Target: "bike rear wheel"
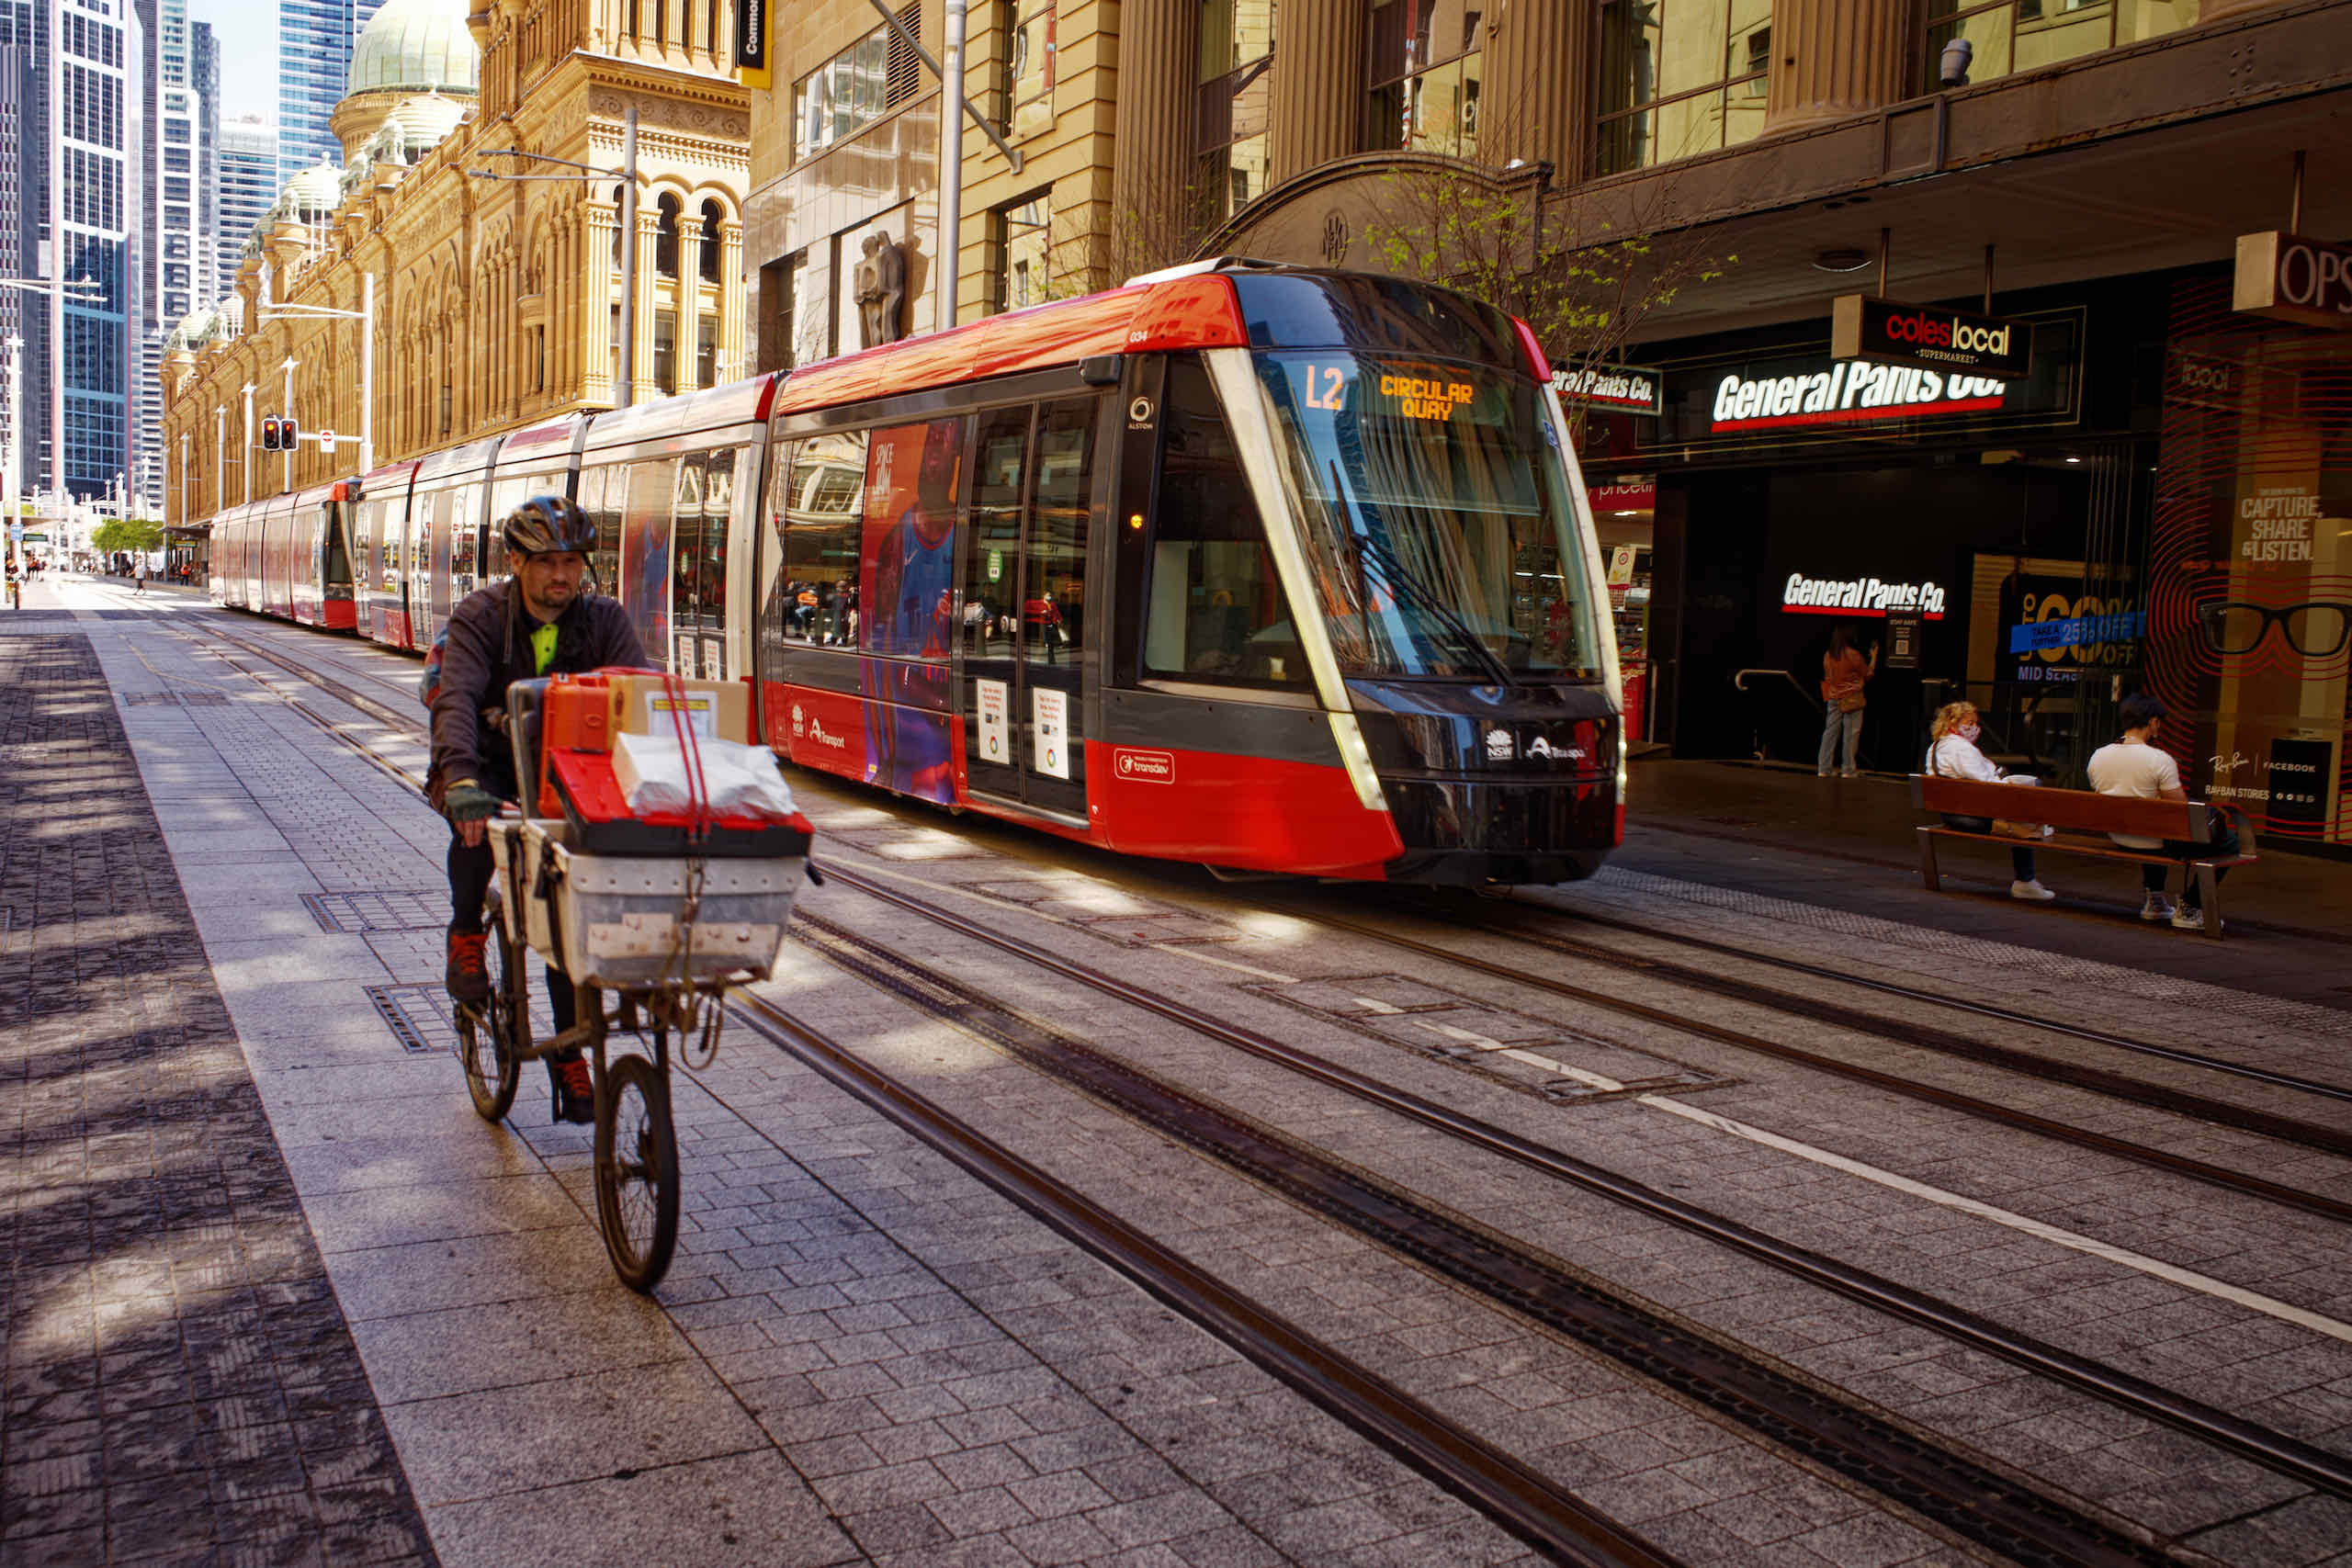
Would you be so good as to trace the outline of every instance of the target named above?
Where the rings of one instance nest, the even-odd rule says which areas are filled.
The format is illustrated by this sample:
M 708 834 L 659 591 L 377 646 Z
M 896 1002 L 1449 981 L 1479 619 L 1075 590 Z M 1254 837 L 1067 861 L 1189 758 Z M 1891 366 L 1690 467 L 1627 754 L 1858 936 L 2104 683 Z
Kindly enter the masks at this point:
M 460 1004 L 456 1010 L 458 1053 L 474 1108 L 484 1120 L 493 1122 L 503 1120 L 510 1110 L 518 1087 L 520 1062 L 513 1044 L 517 1009 L 526 1005 L 525 968 L 518 953 L 510 952 L 500 928 L 493 922 L 485 952 L 490 981 L 488 999 L 479 1009 Z
M 674 1247 L 679 1213 L 679 1174 L 668 1082 L 650 1059 L 624 1055 L 612 1060 L 598 1097 L 594 1135 L 594 1173 L 601 1230 L 616 1275 L 630 1289 L 649 1293 L 665 1274 Z

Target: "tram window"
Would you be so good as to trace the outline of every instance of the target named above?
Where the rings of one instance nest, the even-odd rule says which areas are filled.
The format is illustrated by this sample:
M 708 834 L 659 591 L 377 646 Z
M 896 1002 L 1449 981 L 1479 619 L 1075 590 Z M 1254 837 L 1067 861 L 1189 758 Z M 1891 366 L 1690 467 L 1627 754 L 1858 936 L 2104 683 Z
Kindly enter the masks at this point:
M 621 525 L 619 502 L 625 487 L 616 468 L 583 468 L 579 479 L 578 502 L 596 528 L 596 547 L 589 558 L 590 575 L 596 592 L 617 598 L 620 590 L 617 567 Z
M 326 543 L 322 582 L 324 587 L 347 588 L 351 581 L 351 562 L 343 525 L 348 514 L 331 507 L 324 510 Z
M 1308 679 L 1305 660 L 1285 609 L 1261 520 L 1207 374 L 1196 356 L 1171 359 L 1163 395 L 1161 466 L 1151 518 L 1144 660 L 1148 672 L 1177 680 L 1295 685 Z
M 442 502 L 449 508 L 451 548 L 451 604 L 452 608 L 474 591 L 478 584 L 480 534 L 480 492 L 478 485 L 467 484 L 443 493 Z
M 621 594 L 649 656 L 659 659 L 669 645 L 668 588 L 671 516 L 674 482 L 673 459 L 660 459 L 627 467 L 619 581 Z
M 869 434 L 862 431 L 821 434 L 795 444 L 788 457 L 786 502 L 785 597 L 793 607 L 786 618 L 786 636 L 821 646 L 856 646 L 856 585 L 859 574 L 859 509 L 864 492 Z
M 1092 399 L 1046 405 L 1040 412 L 1035 459 L 1036 470 L 1023 584 L 1023 657 L 1032 663 L 1054 664 L 1073 661 L 1084 643 L 1087 528 L 1091 508 L 1092 441 L 1099 401 Z
M 485 541 L 486 578 L 493 580 L 505 573 L 503 521 L 511 513 L 534 492 L 531 479 L 509 476 L 494 480 L 491 488 L 488 536 Z
M 1026 407 L 995 410 L 979 416 L 974 468 L 963 618 L 967 656 L 1008 660 L 1012 657 L 1019 606 L 1015 600 L 1027 453 L 1032 411 Z
M 700 596 L 695 613 L 706 631 L 721 632 L 725 626 L 729 525 L 733 499 L 736 451 L 730 447 L 707 454 L 699 574 Z

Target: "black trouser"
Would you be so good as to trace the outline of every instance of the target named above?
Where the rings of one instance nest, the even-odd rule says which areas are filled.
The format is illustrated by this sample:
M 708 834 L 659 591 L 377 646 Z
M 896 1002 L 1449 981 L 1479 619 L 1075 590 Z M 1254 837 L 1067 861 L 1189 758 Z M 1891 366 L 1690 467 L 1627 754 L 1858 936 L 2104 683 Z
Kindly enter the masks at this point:
M 2035 880 L 2034 857 L 2032 849 L 2025 847 L 2013 847 L 2011 851 L 2013 875 L 2016 881 L 2028 882 Z M 1992 819 L 1945 815 L 1942 818 L 1946 825 L 1962 831 L 1979 833 L 1990 833 L 1993 829 Z
M 452 934 L 481 934 L 484 929 L 482 916 L 487 895 L 496 872 L 494 854 L 487 841 L 469 847 L 454 823 L 447 865 L 453 901 Z M 547 987 L 554 1024 L 559 1033 L 572 1028 L 576 1021 L 574 986 L 568 976 L 551 964 L 546 971 Z
M 2209 806 L 2210 841 L 2201 844 L 2177 840 L 2164 841 L 2160 852 L 2181 861 L 2183 876 L 2182 906 L 2188 909 L 2201 909 L 2201 897 L 2193 861 L 2233 857 L 2238 852 L 2241 841 L 2226 813 Z M 2143 867 L 2143 888 L 2150 893 L 2164 893 L 2170 868 L 2153 864 Z M 2214 869 L 2214 881 L 2217 888 L 2231 868 L 2222 865 Z

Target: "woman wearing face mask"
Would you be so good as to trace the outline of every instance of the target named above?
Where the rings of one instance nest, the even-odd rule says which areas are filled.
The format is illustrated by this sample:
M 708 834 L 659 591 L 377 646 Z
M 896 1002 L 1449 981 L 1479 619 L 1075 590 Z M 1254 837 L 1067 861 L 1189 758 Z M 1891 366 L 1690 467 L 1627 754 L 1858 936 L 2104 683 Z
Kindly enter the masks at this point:
M 1971 703 L 1958 702 L 1946 705 L 1937 712 L 1931 727 L 1932 742 L 1927 759 L 1927 771 L 1933 775 L 1988 783 L 2035 783 L 2030 775 L 2005 775 L 1987 760 L 1975 743 L 1982 730 L 1977 711 Z M 2033 850 L 2020 846 L 2011 849 L 2014 879 L 2010 890 L 2013 897 L 2030 901 L 2050 900 L 2055 896 L 2036 879 Z M 1993 830 L 1990 818 L 1944 816 L 1945 824 L 1963 831 L 1984 833 Z

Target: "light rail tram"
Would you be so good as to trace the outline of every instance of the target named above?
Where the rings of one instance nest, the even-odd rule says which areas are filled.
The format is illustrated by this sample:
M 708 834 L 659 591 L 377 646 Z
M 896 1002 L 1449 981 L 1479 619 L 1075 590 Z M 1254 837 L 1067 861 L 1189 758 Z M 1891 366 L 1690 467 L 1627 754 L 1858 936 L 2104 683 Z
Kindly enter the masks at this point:
M 1544 355 L 1523 323 L 1453 293 L 1392 278 L 1227 261 L 1200 265 L 803 367 L 601 414 L 568 416 L 215 515 L 210 587 L 217 603 L 417 650 L 431 646 L 456 602 L 504 570 L 496 520 L 531 493 L 570 492 L 600 524 L 595 581 L 628 607 L 647 648 L 680 674 L 751 682 L 762 734 L 798 765 L 1133 854 L 1201 862 L 1218 869 L 1434 884 L 1549 883 L 1589 875 L 1623 834 L 1621 687 L 1592 518 Z

